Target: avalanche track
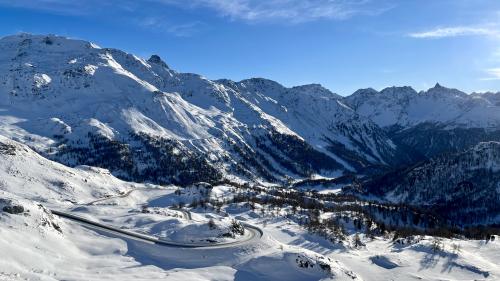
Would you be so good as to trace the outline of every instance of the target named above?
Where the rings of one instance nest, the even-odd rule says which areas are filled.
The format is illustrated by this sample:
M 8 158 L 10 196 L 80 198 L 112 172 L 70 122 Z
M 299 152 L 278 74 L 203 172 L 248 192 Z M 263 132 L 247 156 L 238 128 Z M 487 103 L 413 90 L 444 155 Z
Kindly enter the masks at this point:
M 263 231 L 259 228 L 248 224 L 243 223 L 244 226 L 247 233 L 244 238 L 241 240 L 231 242 L 207 244 L 181 243 L 159 239 L 155 237 L 131 231 L 125 230 L 97 222 L 69 213 L 55 210 L 51 210 L 52 213 L 62 218 L 68 219 L 83 224 L 88 227 L 121 236 L 159 245 L 164 246 L 182 248 L 222 248 L 233 247 L 249 243 L 261 239 L 263 235 Z

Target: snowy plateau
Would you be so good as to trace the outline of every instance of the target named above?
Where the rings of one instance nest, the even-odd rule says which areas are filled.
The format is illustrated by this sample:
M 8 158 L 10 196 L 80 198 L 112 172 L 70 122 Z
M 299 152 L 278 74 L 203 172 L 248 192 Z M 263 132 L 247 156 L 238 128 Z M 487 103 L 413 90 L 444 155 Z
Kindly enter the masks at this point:
M 175 72 L 157 54 L 146 59 L 115 49 L 103 48 L 86 41 L 51 35 L 19 34 L 0 38 L 0 280 L 429 280 L 500 280 L 500 93 L 466 93 L 438 85 L 420 93 L 409 87 L 392 87 L 381 90 L 361 89 L 344 98 L 317 84 L 287 88 L 271 80 L 256 78 L 241 81 L 211 80 L 196 74 Z

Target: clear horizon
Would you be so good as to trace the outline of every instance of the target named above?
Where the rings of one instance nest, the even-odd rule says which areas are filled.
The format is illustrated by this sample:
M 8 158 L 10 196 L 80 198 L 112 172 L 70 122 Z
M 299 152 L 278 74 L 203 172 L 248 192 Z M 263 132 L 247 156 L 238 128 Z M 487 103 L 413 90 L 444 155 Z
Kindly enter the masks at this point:
M 103 47 L 117 48 L 146 58 L 153 54 L 159 54 L 171 68 L 181 72 L 194 72 L 213 80 L 225 78 L 237 81 L 254 77 L 260 77 L 277 81 L 287 87 L 313 83 L 321 84 L 333 92 L 346 96 L 361 88 L 373 88 L 377 90 L 392 86 L 412 86 L 417 92 L 433 87 L 436 83 L 467 92 L 500 91 L 500 2 L 482 0 L 438 1 L 377 1 L 300 1 L 294 0 L 261 2 L 252 0 L 193 0 L 186 4 L 179 0 L 157 1 L 101 1 L 89 0 L 84 3 L 68 3 L 62 0 L 22 1 L 0 0 L 0 36 L 25 32 L 37 34 L 54 34 L 91 41 Z

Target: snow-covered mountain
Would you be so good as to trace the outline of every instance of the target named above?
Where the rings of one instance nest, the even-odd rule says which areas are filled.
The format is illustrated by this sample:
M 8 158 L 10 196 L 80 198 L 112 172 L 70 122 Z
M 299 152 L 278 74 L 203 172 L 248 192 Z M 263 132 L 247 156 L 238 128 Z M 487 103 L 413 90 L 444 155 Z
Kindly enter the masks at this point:
M 363 89 L 346 98 L 346 102 L 361 115 L 369 118 L 387 131 L 390 136 L 396 143 L 410 148 L 427 157 L 438 155 L 444 152 L 456 152 L 474 145 L 481 141 L 500 140 L 500 93 L 468 94 L 455 89 L 446 88 L 436 83 L 436 86 L 426 91 L 417 92 L 410 87 L 390 87 L 379 92 L 372 89 Z
M 156 54 L 146 60 L 119 50 L 100 47 L 89 42 L 56 36 L 22 34 L 0 38 L 0 250 L 7 258 L 0 259 L 0 280 L 330 280 L 408 280 L 412 279 L 497 280 L 500 274 L 497 264 L 499 245 L 497 226 L 487 224 L 500 222 L 500 141 L 478 142 L 498 138 L 499 93 L 467 94 L 438 86 L 426 92 L 417 93 L 410 88 L 390 88 L 382 91 L 362 90 L 345 99 L 317 84 L 287 88 L 273 81 L 257 78 L 240 81 L 210 80 L 200 75 L 175 72 Z M 429 156 L 474 145 L 471 149 L 432 158 L 417 165 L 420 155 Z M 458 224 L 481 224 L 478 228 L 454 229 Z M 486 241 L 456 240 L 457 235 Z M 356 199 L 346 191 L 365 192 Z M 451 239 L 441 239 L 418 235 L 440 235 Z
M 121 229 L 136 230 L 158 236 L 170 234 L 175 241 L 187 243 L 198 237 L 204 241 L 210 239 L 238 239 L 229 237 L 209 237 L 207 233 L 216 233 L 224 229 L 224 221 L 232 222 L 228 216 L 190 213 L 186 219 L 179 210 L 171 209 L 173 202 L 162 200 L 165 196 L 175 202 L 184 196 L 174 195 L 179 187 L 136 183 L 119 180 L 104 169 L 86 166 L 71 168 L 44 158 L 27 146 L 0 135 L 0 229 L 1 235 L 0 248 L 5 257 L 0 260 L 0 280 L 187 280 L 232 280 L 237 271 L 253 280 L 362 280 L 357 274 L 340 262 L 303 248 L 285 245 L 267 236 L 230 247 L 217 248 L 215 243 L 204 248 L 166 247 L 92 229 L 57 215 L 57 211 L 69 212 L 94 221 L 100 220 L 109 225 L 112 221 Z M 215 226 L 209 229 L 209 217 Z M 184 190 L 195 191 L 195 186 Z
M 383 128 L 396 126 L 402 128 L 412 127 L 424 123 L 438 123 L 446 125 L 450 128 L 460 127 L 465 128 L 498 128 L 500 124 L 500 106 L 496 100 L 500 98 L 500 94 L 487 93 L 469 95 L 456 89 L 449 89 L 438 84 L 426 91 L 416 92 L 412 87 L 392 87 L 386 88 L 379 92 L 372 89 L 362 89 L 357 91 L 352 95 L 346 98 L 347 102 L 360 114 L 369 118 Z
M 311 175 L 336 176 L 345 173 L 371 173 L 447 152 L 456 152 L 483 141 L 500 140 L 500 116 L 499 93 L 469 94 L 437 85 L 427 91 L 418 93 L 409 87 L 391 87 L 378 92 L 372 89 L 359 90 L 351 96 L 343 98 L 317 84 L 287 88 L 273 81 L 257 78 L 237 82 L 223 79 L 213 81 L 199 75 L 173 71 L 157 54 L 146 60 L 119 50 L 99 47 L 93 43 L 56 36 L 21 34 L 0 38 L 0 134 L 28 145 L 46 157 L 71 166 L 86 164 L 110 169 L 115 175 L 128 180 L 186 184 L 197 181 L 218 181 L 226 178 L 282 180 L 289 176 L 299 178 Z
M 395 202 L 419 206 L 434 210 L 452 223 L 498 223 L 500 219 L 500 161 L 500 142 L 482 142 L 463 152 L 439 156 L 415 166 L 409 168 L 398 170 L 376 178 L 364 184 L 367 192 L 380 196 Z
M 319 85 L 308 85 L 291 88 L 286 88 L 275 82 L 263 79 L 252 79 L 236 82 L 226 80 L 212 81 L 198 75 L 173 71 L 159 56 L 153 55 L 148 61 L 116 49 L 101 48 L 89 42 L 61 37 L 21 34 L 0 38 L 0 134 L 25 143 L 47 157 L 71 166 L 85 164 L 107 168 L 122 178 L 143 181 L 186 183 L 197 181 L 217 181 L 229 176 L 251 179 L 279 180 L 285 176 L 302 177 L 315 173 L 325 175 L 336 175 L 348 172 L 361 172 L 372 166 L 388 166 L 409 159 L 391 140 L 383 130 L 369 119 L 361 116 L 343 102 L 341 98 Z
M 189 207 L 189 217 L 184 217 L 180 211 L 171 208 L 183 200 L 190 202 L 197 194 L 195 186 L 184 188 L 127 182 L 117 179 L 106 170 L 87 166 L 71 168 L 46 159 L 25 145 L 0 136 L 0 248 L 5 258 L 0 258 L 0 280 L 225 280 L 388 280 L 412 280 L 416 276 L 424 280 L 498 280 L 500 273 L 497 263 L 500 246 L 497 235 L 495 241 L 450 239 L 441 239 L 439 253 L 435 249 L 436 238 L 428 237 L 399 238 L 395 240 L 378 235 L 374 238 L 363 234 L 350 234 L 342 244 L 332 242 L 298 225 L 293 214 L 304 216 L 285 205 L 277 216 L 270 205 L 257 205 L 259 209 L 252 209 L 244 203 L 230 203 L 222 207 L 222 213 L 213 208 Z M 213 220 L 217 222 L 237 218 L 250 224 L 262 226 L 263 237 L 229 247 L 184 248 L 163 246 L 134 239 L 66 219 L 52 210 L 66 211 L 89 220 L 117 226 L 123 230 L 158 236 L 173 234 L 177 241 L 206 237 L 207 232 L 199 231 Z M 214 186 L 209 196 L 215 199 L 223 194 L 228 197 L 235 196 L 232 185 Z M 350 232 L 354 231 L 357 213 L 350 219 L 339 219 Z M 357 237 L 361 237 L 363 246 L 351 247 Z M 350 212 L 340 211 L 341 216 L 346 218 Z M 328 221 L 329 212 L 322 215 Z M 429 264 L 430 258 L 433 266 L 421 266 Z M 442 268 L 454 268 L 443 272 Z M 372 225 L 373 233 L 378 229 Z

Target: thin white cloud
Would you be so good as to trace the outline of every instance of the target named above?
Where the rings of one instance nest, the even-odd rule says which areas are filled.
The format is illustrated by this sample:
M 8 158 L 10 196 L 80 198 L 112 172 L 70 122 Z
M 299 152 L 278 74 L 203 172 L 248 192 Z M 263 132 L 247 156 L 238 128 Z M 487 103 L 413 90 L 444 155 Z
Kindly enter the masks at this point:
M 407 34 L 411 37 L 416 38 L 442 38 L 448 37 L 471 36 L 500 36 L 500 31 L 493 27 L 481 27 L 459 26 L 456 27 L 436 28 L 432 30 L 420 32 L 413 33 Z
M 167 28 L 167 32 L 168 32 L 177 36 L 182 37 L 189 37 L 198 32 L 201 28 L 205 26 L 205 24 L 201 22 L 197 21 L 195 22 L 187 23 L 185 24 L 173 25 Z
M 500 68 L 490 68 L 492 69 L 487 69 L 486 72 L 488 75 L 488 77 L 480 79 L 480 80 L 487 81 L 496 80 L 500 80 Z
M 105 16 L 110 12 L 118 17 L 122 16 L 127 19 L 131 19 L 135 22 L 141 24 L 141 18 L 153 18 L 157 21 L 161 20 L 166 22 L 167 20 L 164 12 L 174 7 L 191 10 L 198 9 L 204 9 L 218 16 L 249 23 L 271 22 L 295 24 L 320 20 L 342 20 L 357 16 L 373 16 L 381 14 L 394 7 L 395 0 L 188 0 L 90 0 L 80 1 L 58 0 L 0 0 L 0 6 L 32 9 L 51 13 L 75 16 Z M 193 33 L 194 28 L 190 26 L 171 27 L 170 33 L 184 36 Z
M 175 6 L 188 9 L 196 9 L 203 8 L 214 11 L 217 15 L 247 22 L 258 22 L 275 21 L 289 23 L 297 23 L 313 21 L 323 19 L 343 20 L 357 15 L 374 16 L 393 8 L 394 0 L 192 0 L 188 1 L 184 0 L 93 0 L 78 1 L 58 0 L 0 0 L 0 6 L 8 6 L 33 9 L 63 14 L 78 15 L 91 15 L 104 10 L 109 11 L 136 11 L 143 13 L 145 9 L 150 17 L 161 15 L 161 10 Z M 151 5 L 157 5 L 155 11 L 148 9 Z
M 138 21 L 138 25 L 155 31 L 162 32 L 166 32 L 179 37 L 188 37 L 192 36 L 206 26 L 206 24 L 202 22 L 198 21 L 191 22 L 179 24 L 175 24 L 167 22 L 163 18 L 159 17 L 148 17 Z
M 257 22 L 276 21 L 290 23 L 297 23 L 306 22 L 324 19 L 343 20 L 358 15 L 378 15 L 394 7 L 388 2 L 392 0 L 288 0 L 192 0 L 188 2 L 184 0 L 151 0 L 159 3 L 172 4 L 186 8 L 207 8 L 215 11 L 218 15 L 230 18 L 234 20 L 241 20 L 247 22 Z
M 162 13 L 162 9 L 166 8 L 169 3 L 159 3 L 158 9 L 142 9 L 156 0 L 144 0 L 140 1 L 132 0 L 91 0 L 79 1 L 57 0 L 0 0 L 0 7 L 4 6 L 37 10 L 52 13 L 72 16 L 95 17 L 109 17 L 111 13 L 116 18 L 122 17 L 128 22 L 155 31 L 169 33 L 175 36 L 182 37 L 188 37 L 193 35 L 206 25 L 200 21 L 196 21 L 184 23 L 177 23 L 169 21 Z

